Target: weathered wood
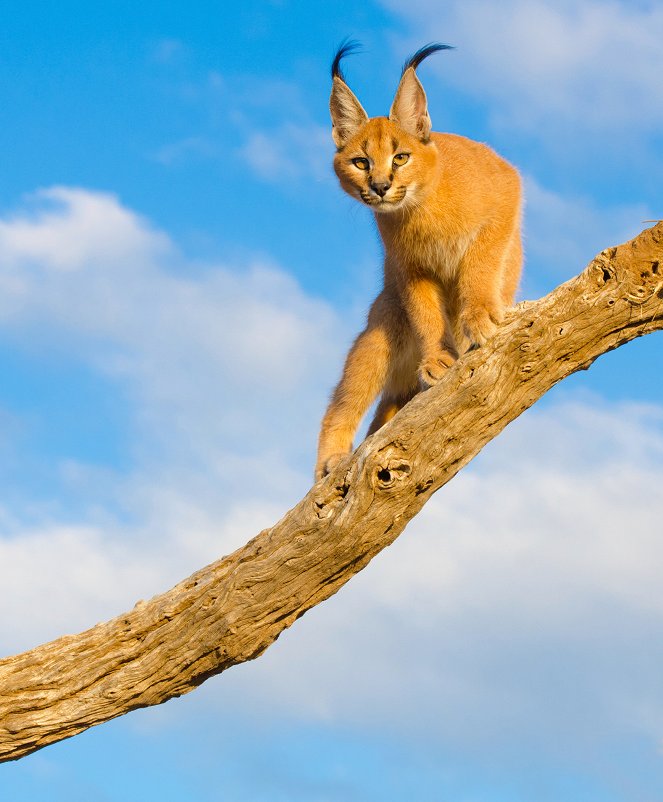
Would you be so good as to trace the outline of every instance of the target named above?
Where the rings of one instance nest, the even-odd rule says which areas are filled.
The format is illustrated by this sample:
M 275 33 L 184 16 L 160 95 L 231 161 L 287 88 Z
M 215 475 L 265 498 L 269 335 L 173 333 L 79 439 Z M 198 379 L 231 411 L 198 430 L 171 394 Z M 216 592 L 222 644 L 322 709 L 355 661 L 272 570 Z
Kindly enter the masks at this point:
M 11 760 L 140 707 L 158 704 L 190 691 L 210 677 L 235 664 L 257 657 L 304 612 L 333 594 L 397 536 L 428 499 L 478 453 L 483 446 L 557 382 L 577 370 L 587 368 L 599 355 L 639 336 L 663 328 L 663 222 L 623 245 L 604 251 L 578 276 L 539 301 L 518 304 L 491 343 L 458 361 L 439 385 L 416 397 L 391 422 L 363 444 L 348 461 L 315 486 L 278 524 L 264 531 L 239 550 L 205 568 L 162 595 L 136 605 L 132 611 L 75 636 L 67 636 L 0 662 L 0 760 Z

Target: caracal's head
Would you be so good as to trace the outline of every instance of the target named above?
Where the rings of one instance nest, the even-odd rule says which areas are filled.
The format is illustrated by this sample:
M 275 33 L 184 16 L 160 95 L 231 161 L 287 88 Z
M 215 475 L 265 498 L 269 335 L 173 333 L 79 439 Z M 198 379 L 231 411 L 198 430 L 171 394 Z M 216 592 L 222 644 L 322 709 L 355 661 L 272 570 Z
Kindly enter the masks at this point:
M 431 53 L 450 47 L 442 44 L 431 44 L 419 50 L 407 61 L 388 117 L 369 118 L 356 97 L 346 83 L 340 65 L 342 58 L 355 49 L 357 44 L 349 42 L 340 46 L 332 64 L 332 90 L 330 100 L 330 109 L 333 125 L 331 134 L 338 149 L 334 159 L 334 169 L 344 190 L 370 207 L 375 213 L 386 213 L 409 208 L 415 208 L 429 186 L 437 158 L 437 150 L 430 140 L 431 125 L 425 92 L 416 75 L 416 67 Z

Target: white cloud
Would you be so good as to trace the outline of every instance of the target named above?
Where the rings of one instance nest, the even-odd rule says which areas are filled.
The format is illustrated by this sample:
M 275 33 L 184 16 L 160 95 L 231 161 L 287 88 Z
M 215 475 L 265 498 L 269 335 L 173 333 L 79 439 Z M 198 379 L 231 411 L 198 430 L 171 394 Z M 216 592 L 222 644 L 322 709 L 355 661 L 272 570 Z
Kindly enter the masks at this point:
M 435 497 L 400 539 L 336 596 L 304 618 L 257 662 L 234 670 L 204 694 L 222 704 L 364 728 L 377 727 L 403 735 L 417 727 L 444 741 L 522 743 L 522 737 L 544 741 L 562 737 L 574 744 L 626 729 L 660 739 L 663 708 L 658 672 L 663 621 L 661 499 L 657 491 L 663 477 L 663 411 L 657 406 L 611 405 L 592 399 L 533 411 L 507 430 L 479 461 Z M 264 263 L 244 269 L 189 263 L 170 240 L 111 197 L 78 189 L 46 193 L 47 209 L 20 210 L 2 222 L 3 250 L 0 278 L 6 285 L 0 308 L 0 328 L 45 349 L 60 340 L 74 357 L 114 378 L 131 397 L 136 452 L 130 471 L 120 473 L 69 462 L 58 467 L 64 479 L 87 503 L 65 522 L 53 514 L 28 523 L 15 508 L 0 507 L 0 606 L 14 612 L 0 624 L 2 651 L 12 651 L 104 619 L 169 586 L 203 564 L 238 546 L 274 521 L 306 489 L 323 389 L 330 384 L 330 363 L 338 359 L 333 314 L 326 305 L 305 295 L 290 277 Z M 65 231 L 80 247 L 62 252 Z
M 43 583 L 34 595 L 42 601 L 53 595 L 47 620 L 66 621 L 77 602 L 87 615 L 105 616 L 123 599 L 120 610 L 143 585 L 156 592 L 185 573 L 239 545 L 230 520 L 247 513 L 236 506 L 250 499 L 253 520 L 271 522 L 258 512 L 274 499 L 293 500 L 310 484 L 317 426 L 340 354 L 333 334 L 337 319 L 327 304 L 306 295 L 288 274 L 264 261 L 240 267 L 189 262 L 167 237 L 109 195 L 79 189 L 59 188 L 38 193 L 0 223 L 0 329 L 17 346 L 47 361 L 54 352 L 101 375 L 130 409 L 130 467 L 123 471 L 66 460 L 50 467 L 51 481 L 78 502 L 71 525 L 61 525 L 56 506 L 30 503 L 31 487 L 6 489 L 0 522 L 11 540 L 3 544 L 4 589 L 13 606 L 18 597 L 12 565 L 32 566 L 31 583 Z M 176 559 L 157 564 L 161 583 L 151 581 L 153 568 L 137 570 L 135 582 L 126 579 L 132 549 L 138 551 L 138 564 L 149 566 L 155 542 L 168 547 Z M 70 561 L 78 548 L 107 556 L 87 561 L 96 603 L 89 600 Z M 30 506 L 29 518 L 8 503 L 19 494 Z M 10 440 L 0 443 L 8 463 L 17 445 Z M 63 583 L 78 602 L 57 601 Z M 105 578 L 124 592 L 104 597 Z M 255 534 L 248 525 L 241 538 Z M 30 427 L 30 420 L 12 422 Z
M 607 131 L 612 138 L 625 131 L 650 131 L 663 123 L 663 88 L 658 76 L 663 72 L 663 8 L 651 3 L 636 4 L 611 0 L 584 0 L 580 3 L 567 0 L 512 0 L 498 4 L 485 0 L 456 0 L 442 4 L 429 0 L 412 0 L 405 13 L 409 23 L 420 29 L 415 44 L 438 38 L 458 46 L 460 58 L 431 61 L 431 68 L 465 91 L 492 102 L 494 118 L 513 127 L 523 127 L 542 135 L 571 137 L 579 130 Z M 402 4 L 385 0 L 384 5 L 403 16 Z
M 98 262 L 115 263 L 119 270 L 126 259 L 143 260 L 153 257 L 162 257 L 171 248 L 167 236 L 154 230 L 139 216 L 123 208 L 114 196 L 106 193 L 91 193 L 81 189 L 66 187 L 53 187 L 36 192 L 26 200 L 26 208 L 5 220 L 0 220 L 0 267 L 4 271 L 24 263 L 32 263 L 51 269 L 74 271 Z
M 398 541 L 334 597 L 308 614 L 259 660 L 236 669 L 204 691 L 204 706 L 259 713 L 262 719 L 282 716 L 365 730 L 377 727 L 402 737 L 426 731 L 433 739 L 484 748 L 497 739 L 506 748 L 525 739 L 545 751 L 561 739 L 581 751 L 601 739 L 632 732 L 654 741 L 663 737 L 663 699 L 658 678 L 663 630 L 663 543 L 659 535 L 663 501 L 655 490 L 663 479 L 663 408 L 631 404 L 610 405 L 592 398 L 531 412 L 506 431 L 479 460 L 433 498 Z M 87 626 L 169 586 L 204 563 L 237 546 L 280 517 L 284 506 L 254 499 L 230 504 L 225 496 L 189 499 L 170 485 L 153 498 L 148 522 L 139 527 L 114 522 L 103 527 L 57 525 L 28 529 L 14 522 L 10 538 L 0 538 L 0 591 L 17 614 L 1 623 L 0 642 L 18 648 Z
M 250 696 L 257 707 L 277 705 L 281 713 L 360 727 L 386 728 L 401 735 L 407 730 L 425 730 L 438 739 L 468 744 L 545 742 L 548 748 L 560 738 L 579 746 L 632 731 L 655 741 L 663 736 L 663 703 L 658 676 L 663 630 L 663 543 L 660 536 L 663 501 L 656 491 L 663 479 L 663 409 L 628 404 L 612 406 L 597 401 L 561 404 L 526 416 L 500 437 L 477 466 L 467 469 L 437 495 L 397 541 L 335 597 L 308 615 L 252 668 L 229 675 L 218 691 L 225 705 L 233 695 Z
M 232 551 L 278 518 L 278 507 L 256 499 L 248 506 L 237 506 L 225 495 L 202 505 L 199 499 L 189 499 L 173 485 L 163 486 L 149 498 L 142 492 L 144 523 L 123 524 L 108 513 L 102 525 L 50 523 L 39 526 L 28 526 L 16 520 L 0 521 L 0 607 L 13 613 L 0 619 L 0 654 L 14 653 L 66 634 L 81 631 L 130 609 L 138 601 L 164 591 L 199 568 Z
M 287 425 L 310 401 L 309 388 L 316 388 L 324 373 L 331 383 L 325 366 L 336 358 L 336 345 L 330 335 L 336 320 L 326 303 L 306 296 L 290 276 L 264 260 L 239 269 L 224 265 L 202 265 L 188 262 L 163 233 L 152 230 L 143 220 L 107 194 L 60 188 L 35 194 L 36 211 L 21 210 L 0 224 L 0 282 L 4 288 L 0 304 L 0 325 L 21 330 L 26 340 L 42 341 L 46 347 L 62 339 L 75 355 L 123 382 L 141 406 L 141 414 L 153 417 L 157 426 L 167 414 L 176 431 L 181 427 L 201 445 L 251 428 L 254 410 L 265 405 L 265 395 L 272 399 L 274 419 L 264 428 L 273 430 L 281 418 Z M 265 431 L 265 446 L 280 442 Z

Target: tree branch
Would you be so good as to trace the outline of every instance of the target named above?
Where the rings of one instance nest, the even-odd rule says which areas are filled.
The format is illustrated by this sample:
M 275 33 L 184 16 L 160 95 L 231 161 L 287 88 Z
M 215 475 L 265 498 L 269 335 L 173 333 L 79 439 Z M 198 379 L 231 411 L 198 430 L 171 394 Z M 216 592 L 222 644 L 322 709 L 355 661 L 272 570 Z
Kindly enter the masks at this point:
M 0 662 L 0 761 L 17 758 L 137 708 L 159 704 L 189 691 L 228 667 L 257 657 L 305 611 L 329 597 L 395 539 L 428 499 L 478 453 L 483 446 L 562 378 L 580 369 L 587 369 L 598 356 L 642 335 L 663 328 L 663 222 L 625 244 L 599 253 L 583 273 L 538 301 L 518 304 L 491 342 L 459 360 L 438 385 L 414 398 L 391 422 L 370 438 L 342 465 L 318 484 L 276 525 L 264 531 L 238 551 L 206 567 L 162 595 L 136 605 L 132 611 L 75 636 L 67 636 Z

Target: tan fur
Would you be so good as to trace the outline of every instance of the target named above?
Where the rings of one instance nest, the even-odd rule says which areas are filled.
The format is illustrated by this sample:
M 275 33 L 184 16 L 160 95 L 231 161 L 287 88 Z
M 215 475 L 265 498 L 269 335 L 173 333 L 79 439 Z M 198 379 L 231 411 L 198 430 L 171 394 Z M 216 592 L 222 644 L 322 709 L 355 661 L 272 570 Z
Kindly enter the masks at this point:
M 431 133 L 425 94 L 412 66 L 403 73 L 389 117 L 369 118 L 341 77 L 334 76 L 330 106 L 337 152 L 333 164 L 343 190 L 373 209 L 384 248 L 384 288 L 370 308 L 366 329 L 359 335 L 348 354 L 342 376 L 322 422 L 315 478 L 325 475 L 352 447 L 352 440 L 364 414 L 379 393 L 383 393 L 368 434 L 375 432 L 421 389 L 436 383 L 459 356 L 471 347 L 483 345 L 503 319 L 504 309 L 513 304 L 521 270 L 521 186 L 518 171 L 485 145 L 454 134 Z M 401 167 L 393 164 L 396 154 L 410 155 Z

